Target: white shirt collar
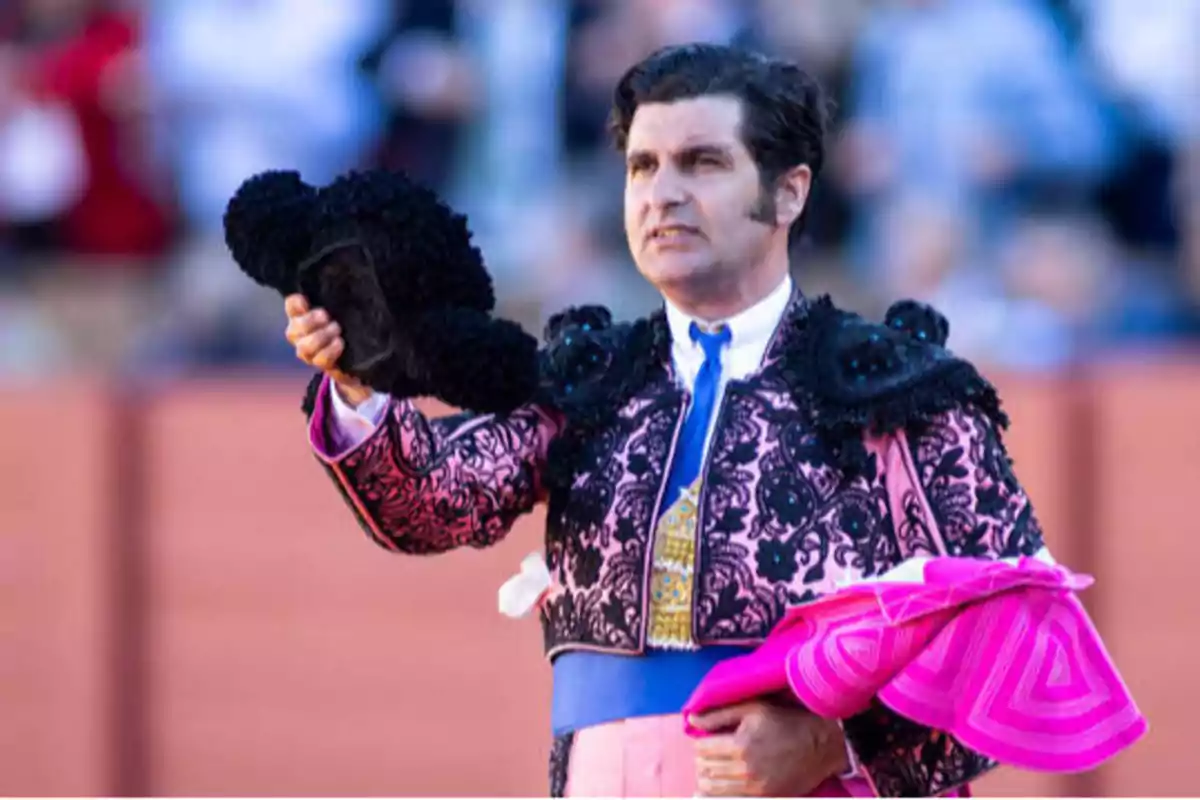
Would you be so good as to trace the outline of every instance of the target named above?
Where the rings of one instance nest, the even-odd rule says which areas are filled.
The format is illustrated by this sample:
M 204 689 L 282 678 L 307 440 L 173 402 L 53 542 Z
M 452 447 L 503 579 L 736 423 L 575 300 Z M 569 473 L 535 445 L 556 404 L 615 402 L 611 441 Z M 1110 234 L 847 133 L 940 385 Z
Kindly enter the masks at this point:
M 791 299 L 794 283 L 789 275 L 766 297 L 751 307 L 719 323 L 699 323 L 704 327 L 717 327 L 723 325 L 731 330 L 730 349 L 751 348 L 765 352 L 771 338 Z M 699 346 L 691 340 L 690 327 L 693 321 L 699 322 L 666 299 L 665 310 L 674 346 L 699 351 Z

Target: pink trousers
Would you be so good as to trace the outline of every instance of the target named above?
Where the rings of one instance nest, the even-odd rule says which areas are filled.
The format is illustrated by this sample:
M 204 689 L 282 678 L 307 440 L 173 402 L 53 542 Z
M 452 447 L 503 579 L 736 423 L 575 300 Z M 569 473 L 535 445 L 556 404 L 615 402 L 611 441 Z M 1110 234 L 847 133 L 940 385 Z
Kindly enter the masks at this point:
M 679 714 L 626 720 L 585 729 L 576 733 L 570 755 L 565 795 L 571 797 L 694 797 L 696 793 L 695 758 L 695 741 L 686 734 Z M 875 795 L 864 780 L 845 781 L 831 780 L 822 785 L 813 796 L 843 797 Z

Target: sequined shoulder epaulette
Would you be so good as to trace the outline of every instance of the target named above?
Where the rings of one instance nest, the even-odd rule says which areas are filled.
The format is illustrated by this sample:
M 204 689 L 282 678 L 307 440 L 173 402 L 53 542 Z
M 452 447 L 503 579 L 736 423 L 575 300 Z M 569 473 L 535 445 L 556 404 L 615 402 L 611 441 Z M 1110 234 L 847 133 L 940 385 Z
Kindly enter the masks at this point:
M 968 361 L 952 353 L 946 346 L 949 330 L 947 319 L 932 307 L 909 300 L 896 303 L 888 310 L 883 324 L 871 322 L 856 314 L 838 309 L 827 296 L 808 302 L 805 312 L 795 317 L 783 366 L 785 380 L 812 402 L 817 430 L 834 448 L 845 467 L 852 467 L 862 457 L 861 440 L 864 433 L 886 433 L 916 427 L 956 408 L 970 407 L 986 415 L 1000 430 L 1009 425 L 995 387 Z

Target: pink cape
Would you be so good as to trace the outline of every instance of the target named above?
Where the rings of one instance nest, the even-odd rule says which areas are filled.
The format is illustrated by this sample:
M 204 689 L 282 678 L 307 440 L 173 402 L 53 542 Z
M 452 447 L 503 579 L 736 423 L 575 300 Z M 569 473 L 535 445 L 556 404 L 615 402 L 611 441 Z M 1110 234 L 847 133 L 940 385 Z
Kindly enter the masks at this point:
M 938 556 L 923 562 L 923 582 L 874 581 L 853 585 L 789 612 L 758 650 L 721 663 L 707 675 L 684 708 L 684 717 L 789 689 L 803 705 L 824 718 L 844 719 L 866 710 L 874 698 L 912 721 L 949 733 L 967 747 L 1004 764 L 1040 771 L 1071 772 L 1090 770 L 1132 744 L 1147 731 L 1147 725 L 1074 592 L 1093 583 L 1091 578 L 1026 557 L 1015 563 Z M 691 736 L 706 735 L 685 722 Z

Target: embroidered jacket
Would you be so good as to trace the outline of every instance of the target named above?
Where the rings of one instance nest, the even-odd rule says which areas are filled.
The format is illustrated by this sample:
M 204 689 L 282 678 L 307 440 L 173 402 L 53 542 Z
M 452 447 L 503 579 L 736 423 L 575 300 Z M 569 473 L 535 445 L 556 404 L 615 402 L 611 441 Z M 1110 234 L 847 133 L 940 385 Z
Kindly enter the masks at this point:
M 836 309 L 827 298 L 811 301 L 796 295 L 773 337 L 760 372 L 729 385 L 721 404 L 697 502 L 694 577 L 690 628 L 697 646 L 760 643 L 787 608 L 834 590 L 839 584 L 882 572 L 913 554 L 947 554 L 991 558 L 1036 553 L 1043 540 L 1028 498 L 1015 477 L 1000 437 L 1006 421 L 993 388 L 968 364 L 944 350 L 945 321 L 913 304 L 895 306 L 882 327 Z M 546 557 L 557 586 L 540 606 L 547 656 L 574 648 L 636 653 L 646 648 L 655 525 L 672 453 L 689 398 L 671 374 L 669 333 L 662 313 L 628 325 L 612 325 L 606 311 L 585 309 L 557 316 L 548 327 L 543 369 L 546 382 L 539 400 L 504 416 L 461 415 L 429 421 L 407 400 L 397 400 L 380 428 L 351 451 L 330 458 L 325 440 L 328 383 L 315 380 L 306 399 L 312 445 L 370 536 L 389 551 L 431 555 L 464 546 L 486 547 L 506 536 L 516 518 L 547 501 Z M 938 795 L 962 786 L 995 765 L 944 734 L 915 725 L 880 707 L 843 724 L 859 762 L 880 796 Z

